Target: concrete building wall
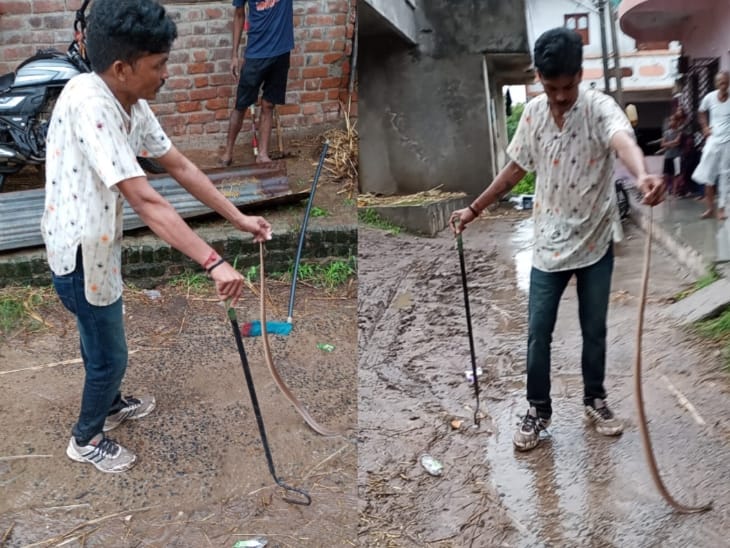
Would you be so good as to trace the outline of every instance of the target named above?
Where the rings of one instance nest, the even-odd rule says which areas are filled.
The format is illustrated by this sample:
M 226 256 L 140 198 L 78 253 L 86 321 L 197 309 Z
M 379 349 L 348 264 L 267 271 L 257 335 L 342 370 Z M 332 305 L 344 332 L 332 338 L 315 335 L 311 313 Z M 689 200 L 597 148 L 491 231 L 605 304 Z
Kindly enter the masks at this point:
M 168 0 L 163 2 L 178 26 L 178 37 L 174 44 L 169 64 L 170 78 L 152 105 L 166 131 L 180 144 L 188 142 L 223 142 L 228 126 L 228 119 L 235 95 L 235 83 L 229 71 L 230 60 L 233 10 L 230 1 L 190 1 Z M 294 0 L 295 49 L 292 53 L 286 105 L 280 106 L 281 123 L 285 130 L 306 132 L 320 124 L 336 121 L 342 116 L 341 101 L 346 101 L 348 89 L 357 0 Z M 72 38 L 75 10 L 81 6 L 82 0 L 0 0 L 0 75 L 10 72 L 39 48 L 54 48 L 65 50 Z M 356 95 L 352 113 L 357 114 Z
M 713 6 L 708 10 L 700 12 L 690 20 L 689 24 L 684 27 L 685 30 L 682 39 L 684 54 L 694 58 L 720 58 L 720 70 L 730 70 L 730 11 L 726 2 L 714 2 Z
M 498 0 L 465 0 L 458 2 L 443 0 L 419 0 L 415 14 L 419 33 L 419 44 L 413 47 L 392 37 L 360 34 L 359 82 L 360 186 L 362 191 L 388 194 L 417 192 L 441 185 L 443 190 L 476 194 L 482 191 L 500 165 L 492 159 L 494 148 L 490 137 L 501 138 L 500 132 L 489 129 L 496 122 L 489 115 L 483 70 L 484 52 L 512 53 L 519 56 L 526 69 L 530 64 L 523 2 L 504 3 Z M 490 78 L 495 113 L 504 109 L 501 87 L 505 82 L 496 71 Z
M 418 43 L 418 35 L 416 25 L 415 13 L 416 0 L 364 0 L 371 7 L 395 29 L 409 42 L 414 45 Z

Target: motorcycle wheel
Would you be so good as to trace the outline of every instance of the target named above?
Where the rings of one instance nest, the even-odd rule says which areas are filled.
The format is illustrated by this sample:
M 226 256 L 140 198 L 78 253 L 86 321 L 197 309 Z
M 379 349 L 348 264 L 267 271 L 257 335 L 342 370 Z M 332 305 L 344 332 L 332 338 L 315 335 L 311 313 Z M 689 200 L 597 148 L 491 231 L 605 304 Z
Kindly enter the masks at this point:
M 140 165 L 146 172 L 154 174 L 161 174 L 166 172 L 165 168 L 161 165 L 155 160 L 151 158 L 138 157 L 137 159 Z

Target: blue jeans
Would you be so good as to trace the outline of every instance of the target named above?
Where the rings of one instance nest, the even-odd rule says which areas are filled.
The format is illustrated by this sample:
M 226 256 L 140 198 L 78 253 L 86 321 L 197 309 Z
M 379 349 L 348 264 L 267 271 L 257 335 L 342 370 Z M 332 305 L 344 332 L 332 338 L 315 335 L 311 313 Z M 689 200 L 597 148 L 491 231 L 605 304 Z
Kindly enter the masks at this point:
M 604 386 L 606 349 L 606 325 L 611 279 L 614 259 L 611 245 L 605 255 L 596 263 L 587 267 L 559 272 L 544 272 L 532 267 L 530 282 L 528 313 L 527 392 L 527 401 L 537 409 L 538 417 L 549 418 L 552 413 L 550 393 L 551 342 L 561 297 L 571 277 L 576 275 L 580 325 L 583 339 L 581 363 L 584 386 L 584 403 L 592 403 L 594 398 L 606 398 Z
M 77 265 L 74 272 L 61 276 L 52 275 L 54 287 L 63 305 L 76 316 L 77 325 L 80 337 L 80 348 L 85 370 L 85 378 L 79 417 L 71 432 L 79 444 L 85 444 L 98 433 L 102 432 L 105 420 L 110 411 L 121 403 L 120 386 L 126 370 L 128 358 L 128 352 L 123 320 L 122 298 L 107 306 L 94 306 L 87 301 L 84 292 L 84 275 L 80 252 L 77 256 Z

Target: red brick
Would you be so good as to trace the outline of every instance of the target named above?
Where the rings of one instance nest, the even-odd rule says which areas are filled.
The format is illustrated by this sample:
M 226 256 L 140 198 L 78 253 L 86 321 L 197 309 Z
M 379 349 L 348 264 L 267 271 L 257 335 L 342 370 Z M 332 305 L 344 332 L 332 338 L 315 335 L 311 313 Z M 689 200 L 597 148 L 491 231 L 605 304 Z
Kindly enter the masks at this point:
M 312 91 L 320 89 L 320 81 L 318 80 L 313 80 L 309 79 L 304 81 L 304 89 L 308 91 Z
M 331 43 L 328 41 L 318 40 L 308 42 L 304 46 L 304 52 L 322 52 L 331 51 Z
M 215 115 L 211 112 L 196 112 L 189 116 L 189 123 L 202 124 L 215 121 Z
M 305 59 L 303 55 L 291 55 L 290 60 L 290 67 L 300 67 L 304 65 L 304 59 Z
M 302 69 L 302 78 L 323 78 L 328 76 L 328 67 L 308 67 Z
M 341 78 L 323 78 L 320 83 L 321 89 L 339 88 L 341 84 Z
M 203 128 L 202 124 L 189 124 L 186 128 L 186 133 L 190 135 L 202 135 L 203 133 Z
M 330 64 L 335 63 L 339 61 L 344 57 L 344 53 L 338 52 L 332 53 L 326 53 L 322 55 L 322 64 Z
M 221 19 L 225 17 L 231 17 L 231 15 L 227 9 L 224 13 L 224 10 L 220 8 L 207 8 L 203 11 L 205 11 L 205 15 L 206 19 L 210 20 Z
M 31 13 L 32 4 L 27 0 L 4 0 L 0 6 L 0 14 L 5 15 L 14 15 L 27 14 Z
M 211 100 L 206 101 L 205 105 L 207 109 L 211 110 L 228 109 L 229 107 L 229 103 L 228 99 L 222 98 L 209 99 Z
M 302 114 L 306 115 L 310 115 L 315 113 L 321 110 L 319 105 L 317 104 L 310 103 L 303 105 L 301 109 Z
M 165 86 L 168 89 L 172 90 L 191 89 L 193 86 L 193 81 L 191 78 L 183 77 L 176 77 L 174 78 L 170 78 L 166 81 Z
M 192 63 L 188 65 L 188 74 L 208 74 L 214 72 L 214 67 L 213 63 Z
M 189 100 L 189 95 L 187 91 L 174 91 L 172 95 L 172 99 L 174 103 L 184 102 Z
M 33 0 L 33 12 L 38 13 L 65 12 L 65 0 Z
M 208 51 L 202 50 L 198 50 L 193 52 L 193 60 L 197 62 L 203 62 L 207 60 L 208 60 L 209 54 L 208 56 Z
M 195 88 L 209 87 L 208 86 L 209 82 L 208 80 L 208 76 L 198 76 L 193 79 Z
M 217 89 L 209 87 L 204 88 L 191 90 L 189 94 L 191 100 L 200 100 L 211 99 L 217 97 Z
M 326 95 L 324 91 L 316 91 L 312 92 L 301 92 L 301 103 L 312 102 L 320 102 L 324 100 Z
M 342 27 L 332 27 L 328 28 L 326 32 L 327 38 L 332 39 L 341 39 L 346 37 L 346 29 Z M 352 38 L 349 35 L 347 38 Z
M 311 40 L 322 40 L 324 37 L 324 33 L 323 29 L 319 28 L 315 28 L 317 29 L 312 29 L 309 31 L 309 35 L 306 40 L 308 41 Z
M 282 105 L 278 105 L 277 110 L 280 116 L 299 114 L 301 110 L 300 106 L 296 104 L 286 104 Z
M 186 113 L 198 111 L 201 109 L 201 105 L 200 101 L 191 101 L 189 102 L 178 102 L 177 109 L 179 113 Z
M 212 122 L 204 125 L 204 130 L 206 134 L 218 134 L 224 131 L 222 124 L 218 122 Z
M 335 24 L 335 17 L 332 15 L 307 15 L 304 19 L 304 24 L 309 27 L 316 26 L 331 26 Z

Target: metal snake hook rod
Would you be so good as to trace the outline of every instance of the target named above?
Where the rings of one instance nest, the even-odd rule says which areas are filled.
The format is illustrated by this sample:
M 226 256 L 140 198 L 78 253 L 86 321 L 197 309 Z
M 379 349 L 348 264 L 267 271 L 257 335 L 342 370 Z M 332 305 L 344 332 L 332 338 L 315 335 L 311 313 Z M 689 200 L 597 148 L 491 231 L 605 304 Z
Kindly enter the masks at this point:
M 288 485 L 276 475 L 273 460 L 267 439 L 265 428 L 254 386 L 253 380 L 244 347 L 235 309 L 229 305 L 226 312 L 231 323 L 240 357 L 258 427 L 269 470 L 276 484 L 283 488 L 287 494 L 282 498 L 287 502 L 294 504 L 303 505 L 307 506 L 311 504 L 311 498 L 309 494 L 303 490 Z M 290 497 L 288 493 L 295 493 L 294 498 Z
M 479 382 L 477 373 L 476 358 L 474 344 L 469 301 L 468 294 L 467 279 L 462 238 L 462 233 L 458 232 L 456 239 L 460 265 L 466 317 L 472 369 L 474 384 L 474 388 L 476 403 L 476 408 L 474 414 L 474 418 L 475 426 L 479 426 L 481 418 L 479 396 L 480 392 L 479 387 Z
M 697 513 L 707 511 L 712 508 L 712 501 L 704 505 L 694 506 L 686 506 L 675 500 L 663 483 L 653 451 L 644 405 L 642 388 L 641 373 L 642 341 L 644 314 L 647 296 L 652 237 L 652 209 L 650 206 L 648 225 L 644 253 L 644 261 L 638 319 L 634 373 L 634 384 L 637 408 L 639 428 L 647 461 L 653 481 L 661 495 L 674 510 L 680 513 Z

